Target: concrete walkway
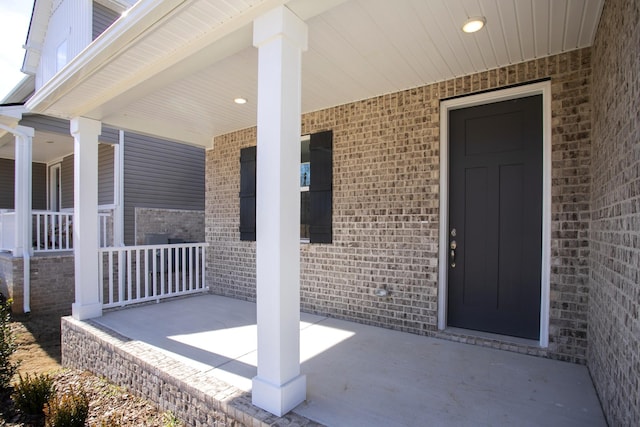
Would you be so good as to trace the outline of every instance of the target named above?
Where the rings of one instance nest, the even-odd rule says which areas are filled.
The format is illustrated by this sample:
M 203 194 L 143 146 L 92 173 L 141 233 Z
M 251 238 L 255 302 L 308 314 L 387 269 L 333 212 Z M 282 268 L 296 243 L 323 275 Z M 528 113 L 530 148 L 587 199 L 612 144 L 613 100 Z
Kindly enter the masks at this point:
M 605 421 L 586 367 L 567 363 L 399 332 L 318 316 L 302 314 L 301 331 L 301 350 L 302 370 L 308 377 L 307 401 L 296 408 L 294 412 L 322 424 L 336 426 L 606 426 Z M 252 377 L 256 375 L 256 333 L 255 304 L 212 295 L 205 295 L 106 313 L 96 322 L 133 340 L 141 341 L 193 368 L 212 373 L 218 378 L 242 390 L 250 391 Z

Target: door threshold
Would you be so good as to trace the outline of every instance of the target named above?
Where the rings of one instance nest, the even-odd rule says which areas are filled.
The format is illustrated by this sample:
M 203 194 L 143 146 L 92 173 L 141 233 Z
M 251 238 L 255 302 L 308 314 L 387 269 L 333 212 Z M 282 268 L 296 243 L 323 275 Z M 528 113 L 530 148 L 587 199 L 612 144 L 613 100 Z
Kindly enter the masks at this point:
M 542 357 L 548 357 L 548 349 L 541 347 L 539 341 L 523 338 L 503 335 L 481 331 L 472 330 L 453 327 L 448 327 L 443 330 L 437 332 L 435 336 L 442 339 L 485 347 Z

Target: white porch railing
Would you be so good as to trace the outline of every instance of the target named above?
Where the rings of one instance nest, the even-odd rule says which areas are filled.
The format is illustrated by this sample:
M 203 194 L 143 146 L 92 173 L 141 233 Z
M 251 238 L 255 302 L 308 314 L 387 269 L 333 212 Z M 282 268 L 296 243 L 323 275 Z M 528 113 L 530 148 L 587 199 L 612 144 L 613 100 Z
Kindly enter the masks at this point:
M 59 212 L 34 210 L 32 216 L 33 249 L 35 253 L 62 251 L 73 250 L 73 214 L 72 210 Z M 0 210 L 0 250 L 7 251 L 12 251 L 15 243 L 15 211 Z M 98 219 L 99 223 L 99 233 L 100 247 L 113 246 L 113 215 L 114 209 L 110 204 L 99 207 Z
M 114 248 L 100 248 L 99 276 L 102 286 L 102 302 L 104 308 L 118 307 L 150 301 L 158 301 L 165 298 L 202 292 L 208 289 L 205 283 L 205 253 L 208 243 L 184 243 L 180 244 L 130 246 Z
M 72 250 L 73 246 L 73 213 L 45 211 L 33 211 L 33 222 L 34 226 L 33 230 L 34 248 L 34 252 L 42 252 Z

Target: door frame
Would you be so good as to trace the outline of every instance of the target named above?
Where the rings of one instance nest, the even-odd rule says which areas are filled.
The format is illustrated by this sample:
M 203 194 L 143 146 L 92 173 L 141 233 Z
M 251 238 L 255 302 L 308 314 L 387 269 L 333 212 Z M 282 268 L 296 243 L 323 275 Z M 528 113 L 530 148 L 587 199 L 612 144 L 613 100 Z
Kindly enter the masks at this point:
M 49 180 L 48 190 L 48 204 L 47 209 L 51 211 L 60 211 L 61 207 L 61 195 L 62 191 L 61 178 L 61 161 L 53 164 L 49 165 L 49 172 L 48 176 Z M 56 183 L 56 173 L 59 181 Z M 59 183 L 59 187 L 55 185 Z
M 452 110 L 514 99 L 541 94 L 543 109 L 542 124 L 543 130 L 542 209 L 541 291 L 540 310 L 540 330 L 539 347 L 548 348 L 549 338 L 550 275 L 551 236 L 550 232 L 551 226 L 551 81 L 546 81 L 446 100 L 440 102 L 440 182 L 439 203 L 440 207 L 438 295 L 438 330 L 444 330 L 447 326 L 448 261 L 449 173 L 449 137 L 448 133 L 449 119 L 449 112 Z

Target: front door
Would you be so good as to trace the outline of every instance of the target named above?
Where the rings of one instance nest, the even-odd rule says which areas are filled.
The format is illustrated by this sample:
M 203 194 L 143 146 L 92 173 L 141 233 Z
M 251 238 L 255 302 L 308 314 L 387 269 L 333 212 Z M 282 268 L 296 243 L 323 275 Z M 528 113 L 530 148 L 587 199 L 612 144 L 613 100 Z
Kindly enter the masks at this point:
M 458 327 L 532 339 L 539 339 L 540 311 L 542 233 L 542 161 L 543 155 L 542 94 L 528 97 L 449 111 L 449 141 L 450 161 L 449 192 L 448 325 Z

